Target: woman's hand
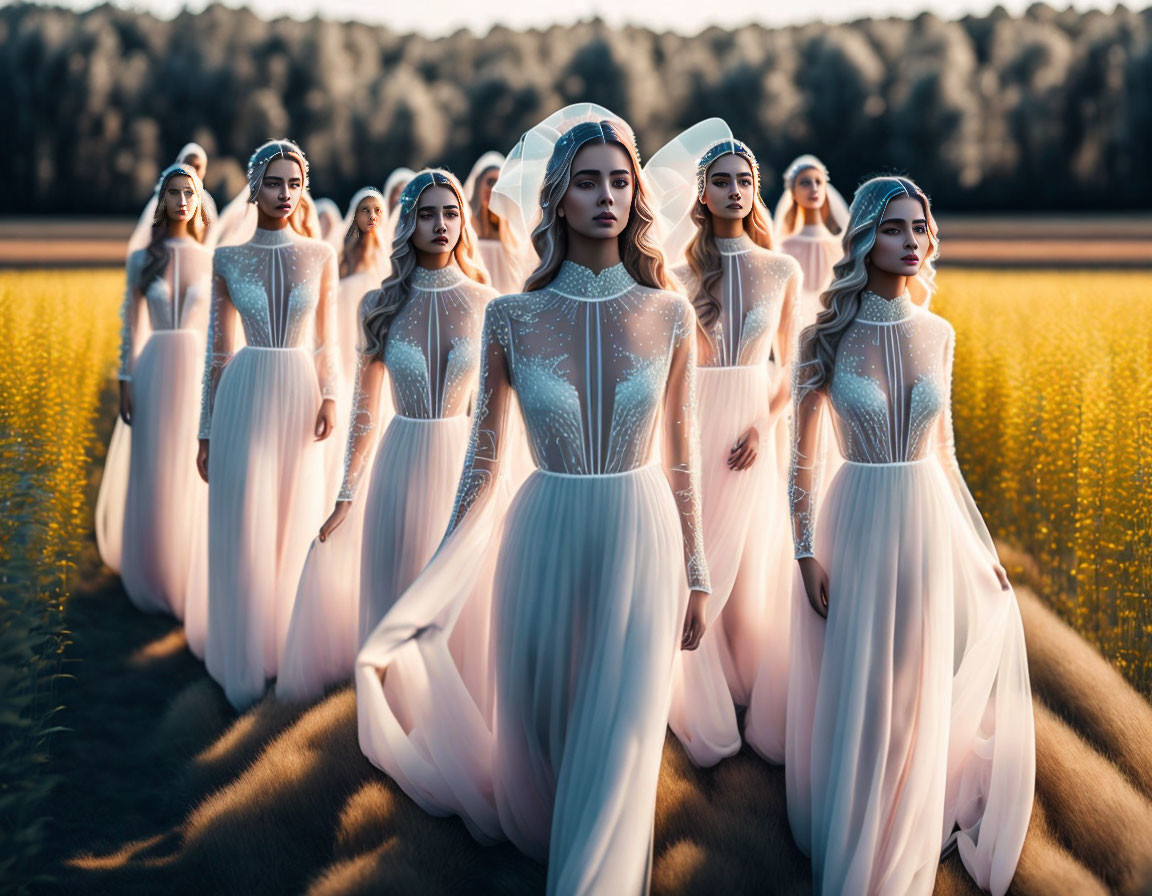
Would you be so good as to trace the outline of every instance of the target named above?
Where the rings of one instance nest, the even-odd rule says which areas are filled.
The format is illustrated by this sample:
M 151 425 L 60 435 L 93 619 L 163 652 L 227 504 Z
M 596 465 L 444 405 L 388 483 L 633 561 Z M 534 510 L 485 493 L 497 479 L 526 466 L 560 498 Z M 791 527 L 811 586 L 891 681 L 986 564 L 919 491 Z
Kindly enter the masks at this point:
M 998 562 L 993 565 L 993 570 L 1000 585 L 1003 591 L 1007 591 L 1010 590 L 1010 584 L 1006 572 L 1002 566 Z
M 321 527 L 319 531 L 319 540 L 323 543 L 331 534 L 343 521 L 347 516 L 350 511 L 351 502 L 346 500 L 338 500 L 333 511 Z
M 690 594 L 684 621 L 681 645 L 681 650 L 695 650 L 699 645 L 701 639 L 707 627 L 704 610 L 709 594 L 701 591 L 693 590 Z
M 803 557 L 798 559 L 803 584 L 811 607 L 821 618 L 826 618 L 828 614 L 829 604 L 828 596 L 829 584 L 827 573 L 814 557 Z
M 133 412 L 132 385 L 130 381 L 119 380 L 119 413 L 121 420 L 127 425 L 131 427 Z
M 207 483 L 208 479 L 209 445 L 209 440 L 201 438 L 199 441 L 199 447 L 196 462 L 197 469 L 202 480 Z
M 320 441 L 324 440 L 330 436 L 334 430 L 336 414 L 334 400 L 330 398 L 324 398 L 316 418 L 315 431 L 316 441 Z
M 727 460 L 727 464 L 730 469 L 736 471 L 742 471 L 752 466 L 758 456 L 759 436 L 758 431 L 753 425 L 741 435 L 732 449 Z

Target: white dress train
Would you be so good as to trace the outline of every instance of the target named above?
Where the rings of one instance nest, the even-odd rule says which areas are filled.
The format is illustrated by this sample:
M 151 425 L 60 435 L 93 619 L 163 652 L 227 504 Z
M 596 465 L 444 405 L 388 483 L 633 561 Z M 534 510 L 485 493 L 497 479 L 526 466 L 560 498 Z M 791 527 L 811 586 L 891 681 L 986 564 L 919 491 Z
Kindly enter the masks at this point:
M 205 524 L 208 490 L 195 469 L 197 424 L 212 263 L 212 253 L 190 237 L 166 240 L 168 260 L 164 274 L 141 292 L 136 285 L 147 254 L 141 249 L 129 258 L 127 287 L 123 315 L 120 380 L 132 383 L 131 463 L 125 501 L 121 575 L 127 595 L 139 609 L 183 617 L 190 571 L 204 545 L 198 533 Z M 142 306 L 146 307 L 151 331 L 137 359 L 133 360 L 134 330 Z
M 468 441 L 468 416 L 479 364 L 479 340 L 484 308 L 493 290 L 465 277 L 455 264 L 440 270 L 414 269 L 409 298 L 389 328 L 383 363 L 360 355 L 348 433 L 346 470 L 338 499 L 353 502 L 349 515 L 326 542 L 314 541 L 300 583 L 282 659 L 276 694 L 285 699 L 313 699 L 331 684 L 351 677 L 357 652 L 367 636 L 428 563 L 447 526 Z M 379 410 L 388 383 L 396 413 L 383 418 Z M 367 488 L 360 485 L 365 469 L 371 471 Z
M 930 894 L 942 850 L 955 845 L 967 870 L 981 888 L 1003 895 L 1012 880 L 1031 814 L 1035 768 L 1034 727 L 1023 631 L 1015 597 L 998 584 L 994 546 L 956 463 L 951 425 L 951 374 L 954 333 L 947 322 L 901 297 L 890 301 L 866 291 L 859 315 L 841 340 L 827 398 L 844 461 L 822 497 L 817 456 L 825 392 L 810 392 L 799 398 L 791 490 L 796 556 L 816 556 L 830 577 L 828 620 L 823 620 L 810 607 L 796 573 L 785 773 L 789 816 L 795 840 L 812 858 L 817 893 Z
M 667 717 L 672 665 L 678 646 L 688 586 L 709 590 L 700 526 L 694 382 L 695 316 L 683 297 L 637 285 L 620 265 L 598 274 L 566 261 L 548 288 L 494 299 L 486 312 L 480 386 L 468 454 L 448 533 L 428 566 L 372 633 L 357 659 L 356 679 L 361 747 L 418 803 L 432 814 L 459 814 L 479 840 L 509 839 L 524 852 L 548 863 L 548 892 L 638 894 L 647 889 L 657 782 Z M 537 468 L 521 486 L 505 515 L 508 424 L 516 393 Z M 665 421 L 663 451 L 656 451 L 657 419 Z M 491 618 L 491 651 L 484 641 Z M 662 452 L 666 469 L 651 461 Z
M 337 280 L 335 254 L 327 243 L 302 237 L 287 228 L 277 231 L 260 230 L 244 245 L 219 248 L 215 251 L 208 363 L 205 370 L 200 436 L 210 438 L 209 478 L 207 668 L 239 710 L 261 697 L 267 680 L 275 677 L 308 544 L 325 517 L 322 443 L 315 441 L 314 426 L 322 398 L 334 398 L 338 376 L 335 294 Z M 242 323 L 247 345 L 231 356 L 232 332 L 237 315 Z
M 771 690 L 765 681 L 758 694 L 762 705 L 756 718 L 765 736 L 778 744 L 768 757 L 782 763 L 787 685 L 790 604 L 791 542 L 784 485 L 777 462 L 769 404 L 779 390 L 788 388 L 771 371 L 768 358 L 773 345 L 778 344 L 777 361 L 786 369 L 792 357 L 800 273 L 794 259 L 759 247 L 746 236 L 715 240 L 722 259 L 721 281 L 712 288 L 721 300 L 721 314 L 702 334 L 698 382 L 701 447 L 702 510 L 705 548 L 714 589 L 708 612 L 715 617 L 696 651 L 678 655 L 669 724 L 694 763 L 708 767 L 741 749 L 735 706 L 748 706 L 756 673 L 766 655 L 776 658 L 777 667 Z M 730 450 L 751 425 L 760 431 L 759 456 L 751 468 L 736 472 L 726 466 Z M 676 272 L 690 292 L 698 287 L 687 265 Z

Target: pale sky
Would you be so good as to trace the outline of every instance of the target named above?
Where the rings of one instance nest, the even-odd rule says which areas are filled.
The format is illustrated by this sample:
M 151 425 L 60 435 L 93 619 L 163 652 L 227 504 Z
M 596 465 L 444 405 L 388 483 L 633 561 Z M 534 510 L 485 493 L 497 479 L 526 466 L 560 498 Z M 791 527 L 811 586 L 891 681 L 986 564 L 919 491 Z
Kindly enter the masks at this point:
M 949 20 L 969 13 L 984 14 L 997 5 L 996 0 L 821 0 L 809 3 L 775 0 L 582 0 L 569 4 L 544 0 L 439 0 L 427 4 L 408 0 L 305 0 L 226 0 L 226 6 L 246 6 L 265 18 L 287 15 L 305 20 L 319 13 L 325 18 L 340 21 L 351 20 L 388 25 L 393 31 L 439 36 L 464 27 L 481 34 L 497 23 L 516 29 L 569 23 L 598 16 L 611 25 L 633 24 L 691 35 L 711 25 L 732 28 L 752 22 L 773 26 L 819 20 L 841 22 L 860 18 L 911 17 L 927 10 Z M 196 12 L 208 5 L 207 0 L 130 0 L 115 5 L 170 17 L 185 7 Z M 1049 0 L 1053 8 L 1114 9 L 1116 2 Z M 1015 15 L 1023 12 L 1033 0 L 1000 0 L 999 4 Z M 79 10 L 97 5 L 89 0 L 55 0 L 60 5 Z M 1138 9 L 1147 4 L 1144 0 L 1130 4 Z

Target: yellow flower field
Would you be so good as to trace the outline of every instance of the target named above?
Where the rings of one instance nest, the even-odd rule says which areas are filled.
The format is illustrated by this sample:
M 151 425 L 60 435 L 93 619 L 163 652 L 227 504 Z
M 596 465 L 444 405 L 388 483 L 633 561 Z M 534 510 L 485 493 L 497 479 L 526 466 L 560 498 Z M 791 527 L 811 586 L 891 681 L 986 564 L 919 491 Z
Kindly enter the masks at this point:
M 956 325 L 955 418 L 960 463 L 995 536 L 1031 554 L 1045 577 L 1046 590 L 1059 613 L 1102 650 L 1144 694 L 1152 694 L 1152 410 L 1152 273 L 944 270 L 933 308 Z M 63 582 L 69 563 L 92 529 L 86 457 L 103 455 L 96 424 L 106 433 L 114 408 L 112 374 L 117 348 L 121 273 L 114 271 L 58 271 L 50 272 L 0 272 L 0 335 L 9 355 L 0 370 L 0 480 L 8 512 L 0 515 L 0 551 L 6 568 L 38 569 L 34 580 Z

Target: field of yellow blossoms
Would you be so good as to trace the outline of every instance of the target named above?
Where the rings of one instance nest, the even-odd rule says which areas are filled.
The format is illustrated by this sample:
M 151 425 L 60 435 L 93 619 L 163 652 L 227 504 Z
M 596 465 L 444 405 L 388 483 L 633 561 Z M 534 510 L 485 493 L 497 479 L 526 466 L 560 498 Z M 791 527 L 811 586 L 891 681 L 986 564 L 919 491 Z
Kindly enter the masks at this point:
M 1060 614 L 1103 651 L 1145 695 L 1152 691 L 1152 272 L 942 271 L 933 309 L 952 321 L 958 333 L 954 379 L 955 422 L 960 463 L 995 536 L 1030 554 L 1045 578 L 1044 589 Z M 75 559 L 91 540 L 92 458 L 101 458 L 115 403 L 112 375 L 117 350 L 121 273 L 114 271 L 0 272 L 0 335 L 6 358 L 0 369 L 0 557 L 4 567 L 0 595 L 8 605 L 33 594 L 49 608 L 64 597 Z

